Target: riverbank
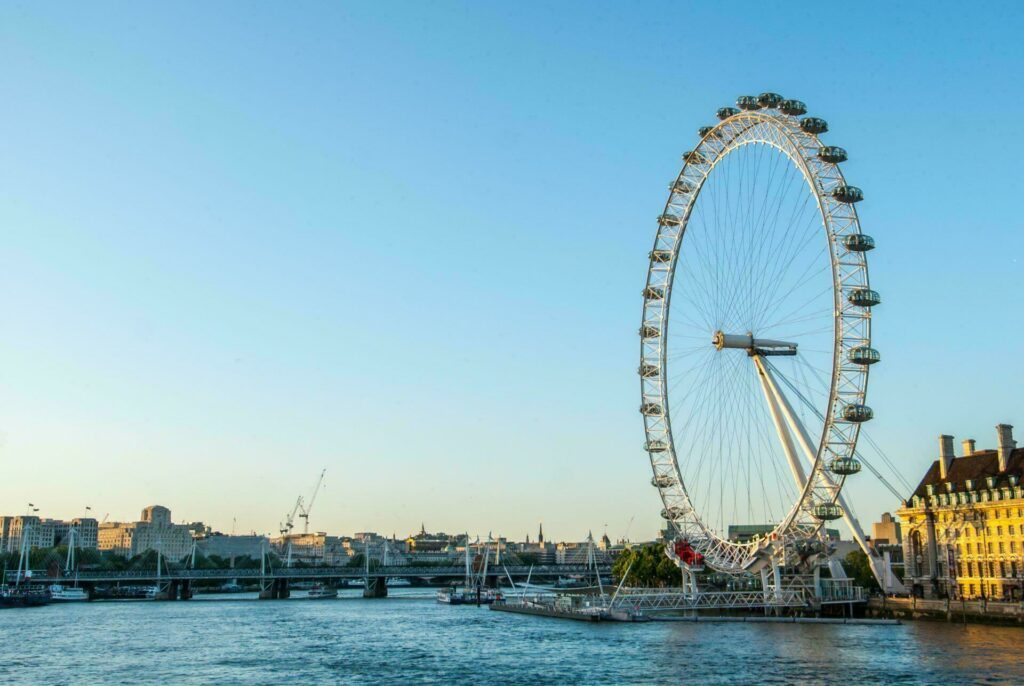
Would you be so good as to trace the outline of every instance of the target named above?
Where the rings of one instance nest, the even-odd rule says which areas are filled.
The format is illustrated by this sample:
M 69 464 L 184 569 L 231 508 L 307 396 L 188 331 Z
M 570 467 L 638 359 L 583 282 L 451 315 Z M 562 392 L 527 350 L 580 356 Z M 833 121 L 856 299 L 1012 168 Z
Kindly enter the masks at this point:
M 884 598 L 872 597 L 867 603 L 864 614 L 868 617 L 913 620 L 955 622 L 1011 626 L 1024 626 L 1024 604 L 981 600 L 962 601 L 946 599 L 896 598 L 888 597 Z

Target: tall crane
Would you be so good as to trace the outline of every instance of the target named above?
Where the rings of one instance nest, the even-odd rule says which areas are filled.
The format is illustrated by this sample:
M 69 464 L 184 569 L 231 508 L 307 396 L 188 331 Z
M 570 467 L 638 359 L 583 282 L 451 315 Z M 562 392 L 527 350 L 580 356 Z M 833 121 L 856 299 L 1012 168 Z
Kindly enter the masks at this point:
M 326 471 L 324 467 L 316 483 L 307 505 L 304 505 L 300 495 L 297 506 L 300 510 L 299 515 L 304 521 L 303 533 L 308 535 L 309 516 L 323 481 Z
M 297 513 L 302 507 L 303 499 L 301 495 L 299 495 L 291 512 L 287 514 L 284 521 L 280 525 L 279 529 L 281 534 L 284 535 L 290 534 L 294 526 L 294 519 Z

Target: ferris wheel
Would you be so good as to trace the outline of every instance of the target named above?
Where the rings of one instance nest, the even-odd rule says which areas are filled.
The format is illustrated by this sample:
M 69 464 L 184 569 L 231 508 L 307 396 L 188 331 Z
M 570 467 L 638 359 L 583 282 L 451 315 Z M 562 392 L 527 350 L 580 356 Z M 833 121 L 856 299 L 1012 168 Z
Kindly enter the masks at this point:
M 874 247 L 873 238 L 861 232 L 855 205 L 864 198 L 860 189 L 845 182 L 840 165 L 847 160 L 847 151 L 819 139 L 829 128 L 823 119 L 807 116 L 804 103 L 764 92 L 717 110 L 718 124 L 700 128 L 698 145 L 684 154 L 682 170 L 672 182 L 650 255 L 641 326 L 641 410 L 655 486 L 663 502 L 662 515 L 677 544 L 668 551 L 685 570 L 706 564 L 718 572 L 737 574 L 758 571 L 783 556 L 820 545 L 825 524 L 845 517 L 863 546 L 865 541 L 841 494 L 844 483 L 862 469 L 856 454 L 860 426 L 874 415 L 866 400 L 869 368 L 881 359 L 871 344 L 871 310 L 882 301 L 869 284 L 867 255 Z

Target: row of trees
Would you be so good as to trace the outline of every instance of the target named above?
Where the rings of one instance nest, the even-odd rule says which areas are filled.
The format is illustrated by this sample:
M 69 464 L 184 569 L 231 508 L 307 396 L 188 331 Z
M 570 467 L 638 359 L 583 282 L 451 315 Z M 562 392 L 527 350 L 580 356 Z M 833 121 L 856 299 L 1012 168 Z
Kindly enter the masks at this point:
M 668 558 L 662 545 L 649 545 L 624 550 L 613 563 L 612 571 L 617 583 L 627 574 L 625 585 L 639 587 L 667 587 L 680 586 L 682 582 L 681 572 L 674 562 Z M 843 565 L 847 573 L 855 583 L 870 592 L 879 590 L 878 583 L 873 575 L 866 556 L 860 549 L 846 555 Z

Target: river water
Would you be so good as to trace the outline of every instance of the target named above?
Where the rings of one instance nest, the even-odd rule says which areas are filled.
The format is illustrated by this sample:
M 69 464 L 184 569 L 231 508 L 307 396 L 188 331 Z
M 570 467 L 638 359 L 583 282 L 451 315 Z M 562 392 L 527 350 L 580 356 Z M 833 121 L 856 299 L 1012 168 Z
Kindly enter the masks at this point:
M 493 612 L 485 608 L 440 606 L 424 590 L 396 589 L 388 599 L 364 600 L 348 590 L 337 600 L 256 601 L 250 596 L 200 596 L 188 602 L 109 601 L 0 611 L 0 684 L 419 684 L 684 684 L 903 684 L 1024 683 L 1024 666 L 1020 659 L 1024 629 L 913 622 L 895 626 L 868 626 L 708 623 L 593 624 Z

